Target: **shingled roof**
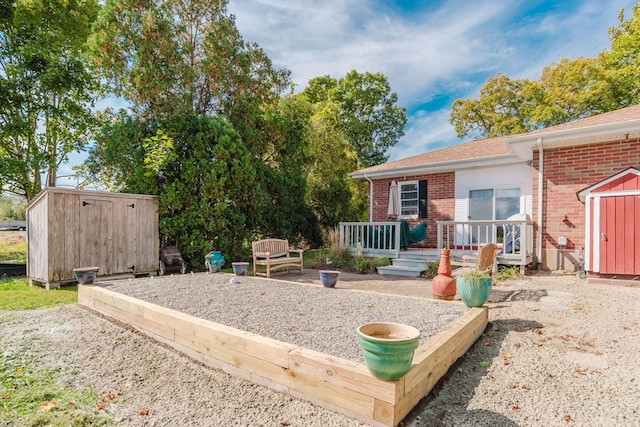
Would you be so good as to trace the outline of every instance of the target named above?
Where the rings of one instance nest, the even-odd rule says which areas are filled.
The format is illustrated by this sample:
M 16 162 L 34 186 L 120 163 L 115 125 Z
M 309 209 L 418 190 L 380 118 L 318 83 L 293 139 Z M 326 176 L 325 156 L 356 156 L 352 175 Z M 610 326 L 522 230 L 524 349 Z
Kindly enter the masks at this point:
M 545 147 L 573 144 L 584 144 L 619 138 L 640 137 L 640 104 L 543 129 L 514 135 L 469 141 L 447 147 L 355 171 L 349 175 L 355 179 L 397 176 L 403 174 L 448 171 L 469 167 L 518 162 L 531 159 L 531 154 L 539 138 L 546 141 Z
M 413 156 L 362 169 L 351 174 L 352 178 L 364 178 L 368 176 L 383 176 L 389 173 L 408 173 L 417 168 L 424 170 L 428 169 L 441 171 L 446 170 L 453 170 L 454 166 L 466 162 L 477 162 L 483 160 L 509 159 L 516 160 L 517 158 L 505 143 L 505 137 L 498 137 L 494 138 L 473 140 Z

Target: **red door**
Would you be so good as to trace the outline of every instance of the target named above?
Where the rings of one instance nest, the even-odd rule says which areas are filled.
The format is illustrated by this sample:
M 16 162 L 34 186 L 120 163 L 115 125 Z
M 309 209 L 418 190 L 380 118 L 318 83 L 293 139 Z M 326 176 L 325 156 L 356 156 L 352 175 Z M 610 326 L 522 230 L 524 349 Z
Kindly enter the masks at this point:
M 600 267 L 599 272 L 603 274 L 634 275 L 640 274 L 640 195 L 622 196 L 601 197 L 600 202 Z M 595 235 L 594 240 L 599 239 Z

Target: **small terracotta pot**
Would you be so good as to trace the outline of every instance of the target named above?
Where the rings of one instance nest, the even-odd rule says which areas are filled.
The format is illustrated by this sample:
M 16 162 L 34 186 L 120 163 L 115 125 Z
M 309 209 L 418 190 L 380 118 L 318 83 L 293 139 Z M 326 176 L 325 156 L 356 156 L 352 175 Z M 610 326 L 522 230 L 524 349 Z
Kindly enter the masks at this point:
M 450 249 L 441 249 L 441 257 L 438 270 L 438 275 L 432 279 L 432 291 L 434 299 L 453 300 L 456 294 L 456 279 L 452 277 L 452 270 L 450 260 Z

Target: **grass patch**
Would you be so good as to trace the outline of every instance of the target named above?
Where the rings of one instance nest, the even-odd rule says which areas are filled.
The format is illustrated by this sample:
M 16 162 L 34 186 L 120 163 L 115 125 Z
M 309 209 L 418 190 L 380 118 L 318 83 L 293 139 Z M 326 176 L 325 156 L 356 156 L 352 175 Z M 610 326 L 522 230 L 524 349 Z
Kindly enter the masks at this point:
M 495 280 L 500 281 L 521 277 L 519 267 L 517 266 L 504 266 L 500 265 L 498 271 L 494 276 Z
M 110 422 L 100 410 L 106 408 L 104 399 L 99 399 L 93 389 L 76 390 L 63 387 L 57 384 L 58 371 L 53 369 L 40 369 L 34 360 L 25 355 L 25 351 L 22 349 L 16 353 L 2 352 L 0 360 L 0 425 L 43 426 L 107 426 Z
M 43 288 L 36 286 L 29 287 L 28 280 L 26 277 L 2 277 L 0 280 L 0 310 L 12 310 L 43 309 L 58 306 L 77 303 L 77 285 L 67 286 L 57 289 L 47 290 Z
M 0 237 L 0 263 L 26 263 L 27 245 L 26 239 L 24 233 L 2 231 Z

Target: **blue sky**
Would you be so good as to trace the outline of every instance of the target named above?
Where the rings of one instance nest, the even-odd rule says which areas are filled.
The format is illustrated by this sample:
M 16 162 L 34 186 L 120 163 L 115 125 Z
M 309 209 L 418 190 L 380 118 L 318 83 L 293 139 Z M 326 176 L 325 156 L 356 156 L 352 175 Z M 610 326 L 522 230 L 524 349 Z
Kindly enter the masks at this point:
M 607 29 L 617 24 L 619 10 L 625 8 L 625 19 L 630 18 L 635 1 L 627 0 L 392 0 L 230 0 L 228 9 L 236 18 L 236 25 L 245 40 L 257 42 L 277 67 L 289 69 L 300 91 L 312 77 L 328 75 L 338 79 L 354 68 L 359 72 L 379 72 L 387 76 L 392 89 L 399 97 L 398 104 L 406 107 L 409 121 L 405 129 L 405 135 L 389 153 L 392 160 L 405 157 L 460 142 L 448 121 L 452 102 L 459 98 L 476 98 L 485 80 L 499 72 L 514 78 L 538 79 L 543 67 L 564 58 L 592 57 L 610 45 Z
M 379 72 L 387 76 L 392 89 L 399 97 L 398 104 L 407 108 L 408 121 L 403 138 L 388 152 L 391 160 L 406 157 L 461 142 L 448 121 L 452 102 L 459 98 L 476 98 L 485 80 L 499 72 L 513 78 L 538 79 L 543 67 L 564 58 L 591 57 L 610 46 L 608 28 L 617 25 L 619 11 L 624 7 L 626 20 L 630 17 L 635 1 L 628 0 L 307 0 L 229 0 L 228 11 L 235 15 L 237 28 L 246 40 L 258 43 L 271 59 L 276 67 L 290 70 L 298 91 L 302 90 L 310 79 L 324 75 L 340 78 L 353 69 L 359 72 Z M 70 157 L 70 165 L 84 160 L 84 154 L 75 154 Z M 108 99 L 97 106 L 101 109 L 114 102 Z M 64 165 L 59 173 L 70 173 Z M 65 185 L 76 185 L 73 180 Z

